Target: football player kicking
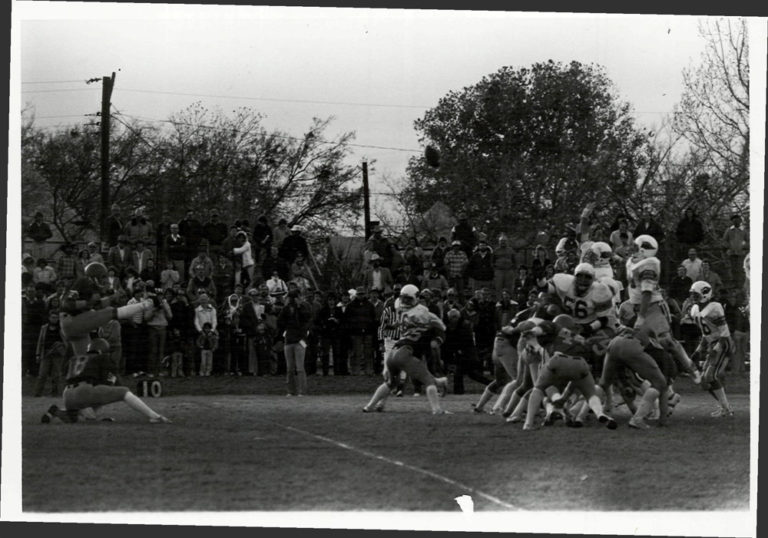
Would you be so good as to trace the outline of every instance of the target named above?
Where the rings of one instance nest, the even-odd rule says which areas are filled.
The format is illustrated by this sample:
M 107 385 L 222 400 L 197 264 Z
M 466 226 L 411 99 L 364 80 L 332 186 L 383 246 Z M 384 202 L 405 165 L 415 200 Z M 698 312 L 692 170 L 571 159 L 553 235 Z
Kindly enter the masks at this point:
M 436 381 L 428 369 L 424 357 L 429 355 L 433 340 L 442 343 L 445 337 L 445 326 L 439 317 L 429 311 L 425 306 L 418 303 L 418 287 L 409 284 L 403 287 L 395 306 L 400 313 L 401 339 L 396 342 L 392 351 L 385 359 L 384 372 L 384 382 L 377 388 L 368 404 L 362 410 L 366 413 L 383 410 L 387 398 L 397 384 L 401 372 L 405 371 L 411 379 L 421 382 L 426 388 L 426 395 L 433 414 L 451 414 L 441 408 Z
M 77 422 L 79 414 L 88 420 L 95 420 L 97 411 L 103 406 L 120 401 L 147 417 L 150 423 L 170 423 L 170 420 L 154 411 L 126 387 L 113 385 L 115 377 L 110 370 L 110 346 L 106 340 L 98 338 L 91 341 L 85 354 L 74 357 L 70 360 L 65 389 L 63 393 L 64 410 L 53 404 L 40 420 L 44 423 L 48 423 L 55 417 L 67 423 Z
M 668 414 L 668 400 L 666 396 L 668 389 L 668 380 L 662 372 L 657 363 L 644 349 L 649 346 L 656 345 L 653 340 L 653 334 L 647 326 L 642 326 L 638 328 L 622 327 L 617 335 L 611 342 L 606 353 L 602 374 L 599 384 L 606 393 L 616 378 L 621 368 L 626 368 L 650 383 L 642 396 L 641 400 L 629 422 L 630 427 L 638 429 L 646 429 L 650 427 L 644 420 L 652 411 L 658 400 L 659 412 L 658 426 L 665 425 Z
M 656 335 L 658 343 L 674 357 L 679 369 L 689 374 L 697 385 L 701 380 L 701 375 L 691 359 L 687 355 L 681 344 L 671 336 L 670 317 L 668 307 L 661 294 L 659 286 L 660 270 L 660 261 L 655 256 L 659 245 L 651 235 L 640 235 L 633 241 L 636 251 L 626 263 L 626 269 L 628 284 L 629 302 L 637 307 L 637 318 L 634 326 L 638 328 L 645 326 L 648 330 L 648 334 L 652 333 Z
M 86 356 L 91 342 L 90 333 L 95 331 L 112 319 L 129 319 L 138 313 L 153 309 L 153 302 L 149 300 L 135 304 L 118 307 L 109 306 L 117 296 L 101 297 L 106 288 L 107 268 L 100 262 L 91 262 L 84 268 L 84 276 L 77 279 L 72 285 L 61 304 L 60 313 L 60 321 L 61 333 L 65 343 L 72 346 L 73 356 L 71 364 L 86 364 Z M 87 407 L 69 408 L 65 389 L 65 398 L 64 403 L 66 411 L 78 411 L 82 416 L 94 418 L 95 412 Z M 56 412 L 53 405 L 43 417 L 43 422 Z M 78 398 L 74 401 L 69 400 L 72 405 L 85 399 Z M 69 373 L 74 377 L 80 374 L 76 370 Z M 95 404 L 99 405 L 100 398 L 95 398 Z M 64 416 L 71 417 L 74 413 L 65 413 Z
M 562 391 L 577 389 L 580 392 L 599 421 L 611 429 L 616 429 L 617 425 L 614 419 L 605 414 L 595 381 L 592 375 L 590 366 L 582 356 L 588 351 L 585 338 L 577 333 L 580 327 L 568 314 L 560 314 L 551 322 L 544 322 L 521 337 L 526 339 L 529 347 L 535 347 L 534 340 L 545 333 L 549 333 L 551 342 L 547 345 L 547 352 L 551 353 L 549 360 L 543 362 L 528 401 L 524 430 L 533 430 L 535 417 L 547 391 L 554 406 L 560 406 L 567 398 Z M 550 410 L 543 424 L 547 425 L 552 424 Z M 543 348 L 533 352 L 543 353 Z
M 710 393 L 718 402 L 718 408 L 710 414 L 714 417 L 728 417 L 733 416 L 733 412 L 726 396 L 722 378 L 733 349 L 733 345 L 722 305 L 716 301 L 712 301 L 712 287 L 706 281 L 696 281 L 690 289 L 691 297 L 695 303 L 691 309 L 691 315 L 701 330 L 702 337 L 694 355 L 699 356 L 703 353 L 707 353 L 703 368 L 702 387 Z

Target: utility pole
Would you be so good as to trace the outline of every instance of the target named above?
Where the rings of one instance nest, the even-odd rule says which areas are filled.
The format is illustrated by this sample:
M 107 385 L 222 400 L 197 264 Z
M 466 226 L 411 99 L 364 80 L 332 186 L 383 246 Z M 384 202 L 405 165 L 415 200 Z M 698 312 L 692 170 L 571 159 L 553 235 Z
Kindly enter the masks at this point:
M 362 165 L 363 179 L 364 212 L 365 239 L 368 240 L 371 234 L 370 231 L 370 205 L 369 201 L 370 197 L 368 177 L 368 166 L 366 161 L 363 161 Z
M 100 122 L 101 130 L 101 185 L 100 238 L 103 243 L 107 237 L 106 220 L 110 212 L 109 173 L 110 162 L 109 157 L 110 133 L 110 101 L 115 79 L 115 72 L 113 72 L 110 78 L 106 76 L 102 78 L 102 87 L 101 118 Z

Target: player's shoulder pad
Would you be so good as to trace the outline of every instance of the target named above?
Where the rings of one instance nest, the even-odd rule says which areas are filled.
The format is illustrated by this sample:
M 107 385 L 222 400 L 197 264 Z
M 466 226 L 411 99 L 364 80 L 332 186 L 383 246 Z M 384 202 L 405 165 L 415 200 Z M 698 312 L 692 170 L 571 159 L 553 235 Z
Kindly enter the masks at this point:
M 613 296 L 613 292 L 610 287 L 606 284 L 602 282 L 594 282 L 592 289 L 592 297 L 594 302 L 597 303 L 612 302 Z
M 557 273 L 552 276 L 550 281 L 554 287 L 558 291 L 566 291 L 570 287 L 573 282 L 575 277 L 571 275 L 564 273 Z
M 705 317 L 714 318 L 721 317 L 725 315 L 724 309 L 720 303 L 715 301 L 712 301 L 706 305 L 704 309 L 701 310 L 701 316 Z

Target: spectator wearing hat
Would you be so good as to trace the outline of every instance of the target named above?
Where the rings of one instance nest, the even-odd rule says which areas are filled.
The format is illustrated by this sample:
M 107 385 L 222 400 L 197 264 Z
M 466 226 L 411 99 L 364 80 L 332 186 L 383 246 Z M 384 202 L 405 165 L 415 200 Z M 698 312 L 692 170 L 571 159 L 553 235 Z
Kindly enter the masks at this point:
M 154 235 L 154 230 L 152 225 L 144 214 L 144 210 L 140 207 L 135 210 L 133 218 L 130 221 L 125 228 L 125 232 L 131 242 L 135 245 L 140 239 L 144 245 L 151 245 Z
M 351 340 L 352 351 L 350 363 L 350 374 L 355 375 L 373 375 L 374 343 L 377 333 L 377 328 L 375 308 L 368 299 L 366 288 L 361 286 L 356 288 L 354 297 L 346 308 L 345 316 L 346 320 L 346 328 Z
M 131 248 L 126 235 L 119 235 L 117 239 L 117 244 L 110 247 L 107 256 L 106 264 L 115 268 L 119 277 L 123 277 L 125 273 L 125 269 L 131 265 L 133 257 Z
M 451 235 L 451 241 L 459 241 L 462 249 L 466 254 L 468 258 L 472 255 L 476 244 L 478 243 L 478 235 L 475 227 L 469 223 L 467 215 L 464 213 L 460 213 L 458 217 L 458 223 L 452 228 Z
M 55 270 L 48 262 L 47 258 L 40 258 L 37 260 L 37 264 L 32 271 L 34 284 L 42 283 L 51 286 L 51 290 L 55 284 L 57 277 Z
M 497 248 L 493 251 L 493 267 L 494 273 L 493 282 L 496 298 L 501 298 L 501 293 L 504 289 L 511 293 L 514 289 L 514 285 L 516 269 L 516 256 L 514 251 L 509 245 L 506 236 L 503 235 L 499 237 Z
M 469 260 L 466 273 L 470 280 L 470 286 L 472 290 L 478 290 L 486 287 L 493 288 L 494 272 L 494 256 L 485 240 L 479 242 L 477 251 L 473 253 Z
M 298 290 L 291 290 L 287 296 L 287 300 L 278 317 L 278 334 L 284 334 L 284 353 L 286 364 L 288 392 L 289 396 L 295 395 L 302 396 L 306 394 L 307 388 L 307 382 L 304 362 L 307 345 L 308 332 L 311 321 L 311 310 L 308 304 L 302 300 Z
M 279 250 L 285 238 L 289 236 L 291 232 L 286 219 L 282 218 L 278 220 L 278 224 L 272 231 L 272 246 L 276 247 Z
M 71 282 L 82 275 L 82 269 L 75 254 L 75 246 L 71 243 L 68 242 L 60 247 L 62 254 L 57 260 L 56 271 L 58 278 Z
M 104 260 L 101 254 L 98 249 L 98 244 L 92 241 L 87 244 L 88 258 L 88 263 L 94 262 L 98 262 L 104 264 Z
M 732 224 L 726 231 L 723 236 L 723 241 L 727 248 L 726 253 L 729 259 L 731 276 L 736 286 L 741 286 L 745 278 L 745 274 L 743 268 L 744 259 L 749 247 L 749 235 L 742 227 L 742 217 L 738 214 L 732 214 L 731 219 Z
M 153 257 L 152 251 L 145 246 L 145 241 L 142 239 L 136 239 L 134 248 L 132 252 L 131 265 L 137 272 L 140 277 L 142 272 L 147 266 L 147 261 Z
M 219 220 L 219 214 L 217 210 L 213 210 L 210 214 L 210 220 L 203 225 L 203 237 L 208 243 L 209 256 L 215 260 L 221 255 L 224 241 L 227 237 L 228 233 L 227 225 Z
M 279 248 L 279 256 L 285 259 L 290 265 L 294 262 L 299 252 L 303 255 L 305 260 L 309 260 L 310 256 L 309 249 L 306 240 L 302 235 L 304 231 L 303 227 L 295 224 L 291 229 L 291 233 L 283 241 Z
M 446 292 L 449 286 L 447 280 L 443 275 L 439 273 L 434 263 L 435 262 L 428 261 L 424 262 L 428 267 L 423 276 L 421 284 L 422 288 L 433 290 L 439 290 L 441 296 Z
M 439 237 L 437 244 L 433 250 L 430 257 L 432 262 L 435 264 L 435 267 L 439 273 L 445 276 L 444 258 L 449 249 L 447 241 L 445 237 Z
M 461 241 L 457 240 L 453 240 L 451 244 L 451 250 L 446 253 L 444 258 L 445 264 L 446 275 L 449 285 L 456 290 L 459 296 L 463 295 L 464 291 L 464 277 L 469 263 L 469 259 L 462 247 Z
M 269 225 L 266 216 L 261 215 L 258 219 L 253 231 L 253 235 L 252 239 L 254 251 L 254 257 L 256 262 L 263 262 L 269 254 L 273 241 L 273 234 L 272 229 Z
M 374 252 L 370 258 L 370 268 L 365 272 L 363 285 L 366 290 L 371 290 L 376 289 L 383 293 L 389 293 L 392 289 L 394 282 L 392 275 L 389 269 L 382 266 L 381 257 L 378 253 Z
M 183 219 L 178 222 L 179 232 L 185 239 L 187 249 L 185 259 L 188 264 L 198 251 L 198 247 L 204 236 L 203 227 L 199 220 L 195 217 L 194 212 L 190 209 L 188 209 Z
M 247 232 L 239 231 L 236 235 L 236 245 L 232 252 L 238 262 L 242 270 L 237 270 L 238 263 L 237 261 L 234 263 L 235 269 L 234 279 L 236 284 L 242 283 L 244 270 L 247 275 L 248 281 L 246 284 L 252 284 L 254 273 L 254 263 L 251 246 L 247 236 Z
M 380 225 L 376 224 L 371 228 L 371 235 L 368 239 L 364 247 L 364 252 L 370 253 L 369 256 L 372 256 L 375 252 L 380 258 L 380 263 L 382 267 L 389 269 L 394 276 L 395 270 L 392 265 L 390 241 L 383 236 L 383 231 Z
M 206 239 L 202 239 L 197 246 L 197 254 L 190 262 L 190 267 L 189 276 L 192 276 L 192 267 L 196 267 L 200 265 L 204 266 L 204 273 L 207 277 L 211 277 L 213 275 L 214 267 L 214 262 L 208 254 L 208 243 Z
M 117 204 L 112 204 L 110 214 L 107 218 L 105 223 L 106 227 L 106 235 L 105 239 L 109 248 L 116 246 L 120 235 L 123 234 L 124 224 L 120 208 Z
M 45 244 L 53 235 L 49 225 L 43 220 L 43 214 L 39 211 L 35 213 L 33 221 L 25 230 L 26 234 L 33 242 L 30 247 L 30 251 L 33 257 L 38 258 L 45 255 Z

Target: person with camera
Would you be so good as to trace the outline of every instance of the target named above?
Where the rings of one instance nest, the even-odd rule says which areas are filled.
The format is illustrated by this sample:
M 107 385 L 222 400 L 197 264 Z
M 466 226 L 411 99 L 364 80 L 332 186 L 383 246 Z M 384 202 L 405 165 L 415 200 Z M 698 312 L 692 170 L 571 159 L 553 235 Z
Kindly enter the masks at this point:
M 158 307 L 145 314 L 148 336 L 149 350 L 147 364 L 147 373 L 151 376 L 156 376 L 160 374 L 161 363 L 165 354 L 165 344 L 168 325 L 173 316 L 169 301 L 173 299 L 172 293 L 166 296 L 162 289 L 156 287 L 148 295 Z

